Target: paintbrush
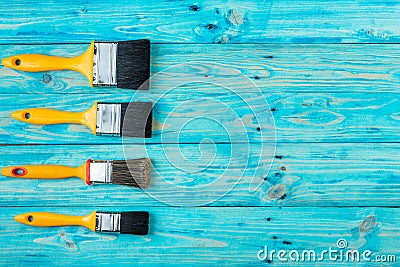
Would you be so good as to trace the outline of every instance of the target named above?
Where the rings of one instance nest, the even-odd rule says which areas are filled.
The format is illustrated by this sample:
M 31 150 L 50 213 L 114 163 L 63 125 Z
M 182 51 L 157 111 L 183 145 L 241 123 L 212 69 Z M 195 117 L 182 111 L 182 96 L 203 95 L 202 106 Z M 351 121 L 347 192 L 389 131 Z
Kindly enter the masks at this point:
M 116 213 L 114 212 L 100 212 L 94 211 L 94 212 L 85 216 L 75 216 L 58 214 L 46 212 L 34 212 L 18 215 L 14 217 L 15 221 L 24 224 L 34 226 L 83 226 L 88 228 L 94 232 L 102 232 L 128 234 L 143 235 L 148 234 L 149 213 L 141 211 L 127 212 Z
M 3 167 L 1 172 L 3 176 L 18 178 L 33 179 L 51 179 L 49 180 L 77 177 L 85 181 L 88 185 L 97 184 L 115 184 L 145 188 L 149 186 L 150 180 L 150 159 L 146 158 L 140 158 L 142 159 L 105 161 L 93 160 L 88 160 L 82 165 L 78 167 L 72 167 L 60 165 L 37 165 L 15 166 Z
M 140 89 L 148 89 L 148 83 L 144 84 L 149 78 L 150 74 L 150 41 L 146 39 L 117 42 L 103 42 L 93 41 L 87 50 L 82 54 L 78 56 L 69 58 L 36 54 L 24 54 L 11 56 L 2 60 L 3 66 L 22 71 L 37 72 L 57 70 L 71 70 L 80 72 L 87 78 L 91 86 L 115 86 L 119 88 Z
M 35 108 L 16 111 L 10 115 L 15 119 L 24 122 L 41 125 L 58 124 L 71 123 L 84 125 L 90 128 L 95 135 L 108 135 L 150 138 L 152 133 L 152 102 L 109 103 L 96 103 L 91 108 L 83 112 L 72 112 L 41 108 Z

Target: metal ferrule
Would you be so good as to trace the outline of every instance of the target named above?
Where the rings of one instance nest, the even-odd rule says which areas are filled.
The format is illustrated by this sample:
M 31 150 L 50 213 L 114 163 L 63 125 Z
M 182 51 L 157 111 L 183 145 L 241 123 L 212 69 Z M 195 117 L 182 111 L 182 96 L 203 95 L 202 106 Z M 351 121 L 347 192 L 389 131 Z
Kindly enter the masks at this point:
M 111 183 L 112 181 L 112 161 L 91 161 L 90 164 L 90 183 L 93 184 L 102 183 L 102 184 L 106 183 Z
M 116 73 L 116 63 L 118 42 L 94 42 L 94 50 L 93 73 L 93 86 L 117 86 Z
M 97 106 L 96 130 L 96 134 L 101 135 L 120 135 L 121 129 L 121 104 L 106 104 L 98 103 Z
M 120 230 L 120 222 L 121 214 L 119 213 L 110 213 L 96 212 L 96 231 L 103 232 L 119 232 Z

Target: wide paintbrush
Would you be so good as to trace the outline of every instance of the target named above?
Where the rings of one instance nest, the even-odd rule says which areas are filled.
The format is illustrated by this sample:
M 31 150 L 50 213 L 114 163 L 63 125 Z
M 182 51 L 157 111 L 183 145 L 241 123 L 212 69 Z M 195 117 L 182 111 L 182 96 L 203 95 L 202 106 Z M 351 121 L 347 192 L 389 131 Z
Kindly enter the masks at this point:
M 150 159 L 146 158 L 139 159 L 105 161 L 95 160 L 87 160 L 85 163 L 78 167 L 74 167 L 59 165 L 27 165 L 3 167 L 1 173 L 3 176 L 27 179 L 44 179 L 49 180 L 71 178 L 76 177 L 81 179 L 89 185 L 96 184 L 116 184 L 144 188 L 148 187 L 150 183 Z
M 24 54 L 11 56 L 2 60 L 2 65 L 16 70 L 32 72 L 37 72 L 57 70 L 73 70 L 82 73 L 88 80 L 91 86 L 115 86 L 119 88 L 136 89 L 148 89 L 148 81 L 150 74 L 150 41 L 146 39 L 117 42 L 103 42 L 93 41 L 87 50 L 83 54 L 71 58 L 36 54 Z
M 15 111 L 10 115 L 15 119 L 27 123 L 43 125 L 72 123 L 85 125 L 90 128 L 95 135 L 109 135 L 150 138 L 152 134 L 152 102 L 109 103 L 99 103 L 94 104 L 90 109 L 82 112 L 74 112 L 64 111 L 42 108 L 34 108 Z
M 148 235 L 149 213 L 143 211 L 121 212 L 101 212 L 95 211 L 90 214 L 82 216 L 77 216 L 58 214 L 46 212 L 32 212 L 15 216 L 14 220 L 20 223 L 32 226 L 50 227 L 51 226 L 82 226 L 88 228 L 94 232 L 120 233 L 123 234 Z

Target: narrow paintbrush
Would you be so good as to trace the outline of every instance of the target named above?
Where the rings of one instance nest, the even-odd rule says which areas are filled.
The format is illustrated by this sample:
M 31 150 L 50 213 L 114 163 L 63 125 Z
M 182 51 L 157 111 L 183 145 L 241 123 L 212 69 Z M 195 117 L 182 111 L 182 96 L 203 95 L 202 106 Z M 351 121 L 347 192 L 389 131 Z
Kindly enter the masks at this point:
M 93 41 L 88 49 L 84 53 L 79 56 L 70 58 L 33 54 L 22 54 L 9 57 L 2 60 L 3 66 L 22 71 L 38 72 L 56 70 L 72 70 L 77 71 L 86 76 L 91 86 L 115 86 L 120 88 L 139 89 L 148 89 L 148 81 L 150 74 L 150 41 L 145 39 L 139 40 L 116 42 L 103 42 Z
M 34 212 L 18 215 L 14 217 L 15 221 L 26 225 L 47 227 L 52 226 L 83 226 L 88 228 L 94 232 L 99 232 L 118 233 L 125 234 L 144 235 L 148 234 L 149 213 L 141 211 L 125 212 L 118 213 L 110 212 L 100 212 L 94 211 L 94 212 L 85 216 L 75 216 L 58 214 L 46 212 Z
M 2 176 L 30 179 L 61 179 L 75 177 L 79 177 L 89 185 L 96 184 L 115 184 L 138 187 L 145 188 L 149 186 L 150 182 L 150 159 L 146 158 L 140 158 L 142 159 L 105 161 L 90 160 L 78 167 L 73 167 L 58 165 L 38 165 L 16 166 L 4 167 L 2 170 Z
M 10 115 L 15 119 L 32 124 L 38 124 L 42 125 L 71 123 L 84 125 L 90 128 L 95 135 L 109 135 L 150 138 L 152 133 L 152 102 L 132 102 L 130 103 L 95 103 L 89 110 L 82 112 L 73 112 L 63 111 L 41 108 L 35 108 L 22 110 L 14 112 Z

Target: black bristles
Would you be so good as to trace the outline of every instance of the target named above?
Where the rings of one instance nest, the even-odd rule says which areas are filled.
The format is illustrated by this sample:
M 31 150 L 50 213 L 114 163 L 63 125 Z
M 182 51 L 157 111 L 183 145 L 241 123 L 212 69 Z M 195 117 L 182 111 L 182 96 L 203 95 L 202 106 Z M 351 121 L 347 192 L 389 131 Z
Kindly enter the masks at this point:
M 114 160 L 112 164 L 112 183 L 115 184 L 145 188 L 149 187 L 150 179 L 150 158 L 140 158 L 142 159 L 124 160 Z
M 152 102 L 132 102 L 130 103 L 121 103 L 121 135 L 131 137 L 139 137 L 150 138 L 152 134 Z
M 120 225 L 120 233 L 123 234 L 127 234 L 144 235 L 148 234 L 149 212 L 137 211 L 135 212 L 122 212 L 121 214 Z
M 142 40 L 124 41 L 118 42 L 118 45 L 116 63 L 117 87 L 120 88 L 137 89 L 148 90 L 148 80 L 150 76 L 150 41 L 146 39 L 140 39 Z

